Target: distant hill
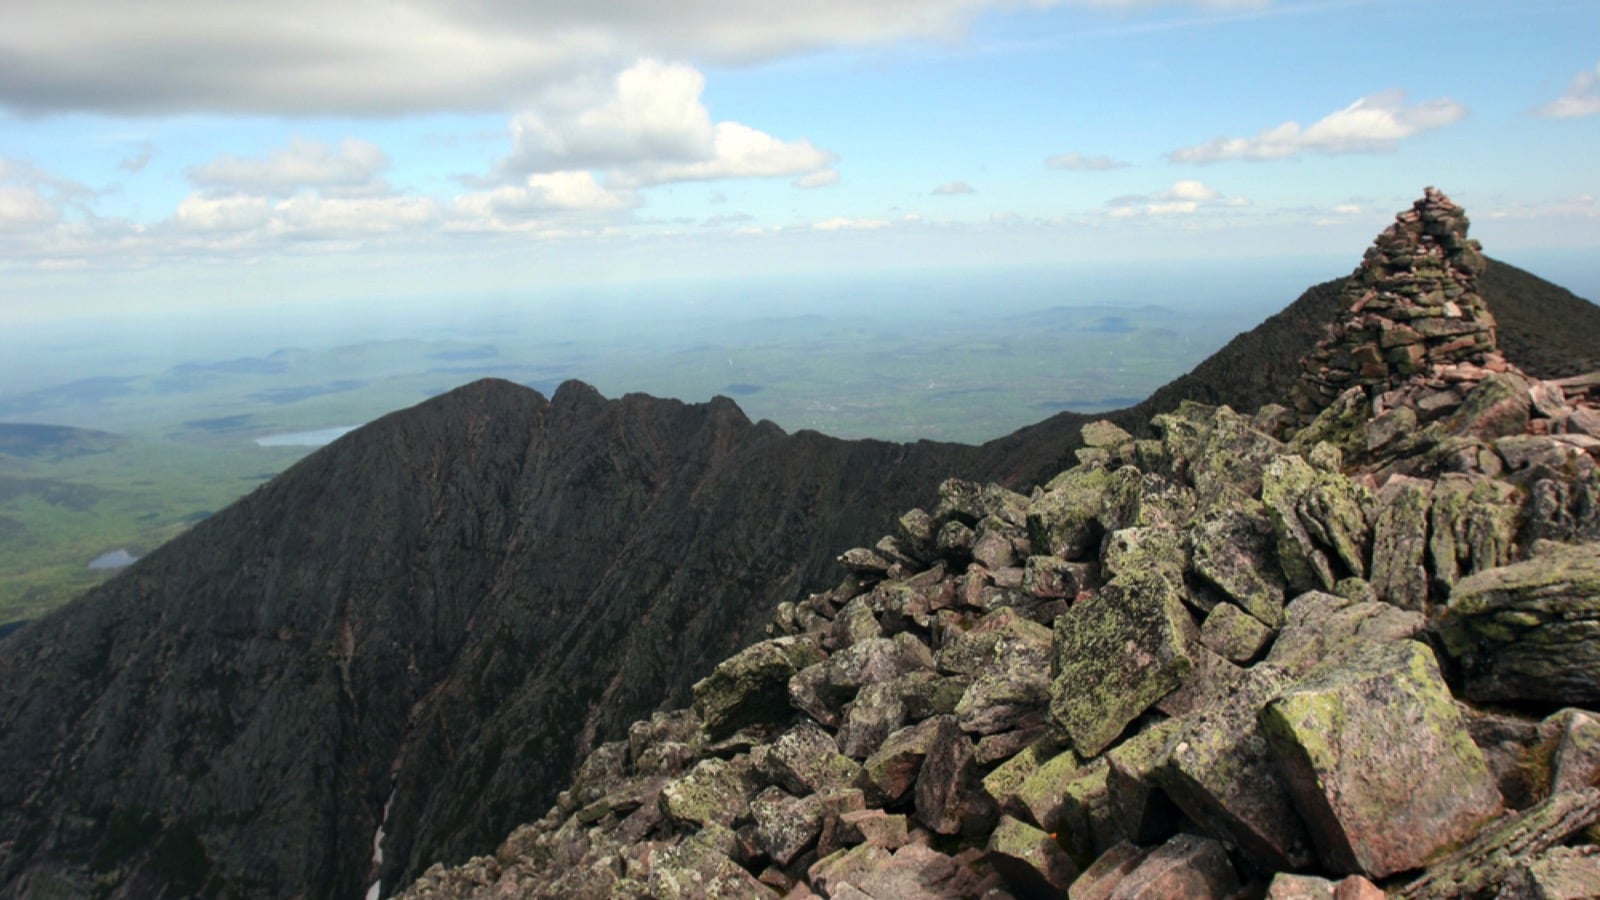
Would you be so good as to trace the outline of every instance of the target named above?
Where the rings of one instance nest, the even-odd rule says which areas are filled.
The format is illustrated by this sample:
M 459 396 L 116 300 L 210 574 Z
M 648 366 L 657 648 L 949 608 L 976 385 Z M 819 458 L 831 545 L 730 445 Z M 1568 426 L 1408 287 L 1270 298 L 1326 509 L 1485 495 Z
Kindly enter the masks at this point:
M 847 441 L 750 422 L 730 399 L 691 405 L 637 395 L 608 400 L 583 384 L 566 383 L 550 397 L 493 379 L 463 387 L 348 434 L 67 606 L 0 643 L 0 896 L 109 896 L 354 897 L 381 873 L 386 886 L 407 882 L 433 861 L 455 862 L 493 847 L 513 825 L 543 813 L 583 752 L 655 708 L 685 703 L 689 684 L 758 634 L 776 604 L 838 581 L 835 554 L 892 530 L 899 511 L 932 503 L 939 480 L 953 475 L 1025 488 L 1066 466 L 1087 416 L 1064 413 L 982 446 Z M 1187 397 L 1248 409 L 1277 394 L 1330 316 L 1331 283 L 1318 286 L 1142 405 L 1109 416 L 1136 430 L 1151 410 Z M 1600 311 L 1528 274 L 1496 264 L 1481 290 L 1503 319 L 1508 355 L 1539 347 L 1527 369 L 1548 374 L 1591 367 Z M 382 864 L 373 864 L 373 839 L 382 827 Z
M 0 455 L 26 459 L 40 458 L 61 459 L 113 450 L 127 440 L 123 437 L 100 431 L 44 424 L 0 423 Z

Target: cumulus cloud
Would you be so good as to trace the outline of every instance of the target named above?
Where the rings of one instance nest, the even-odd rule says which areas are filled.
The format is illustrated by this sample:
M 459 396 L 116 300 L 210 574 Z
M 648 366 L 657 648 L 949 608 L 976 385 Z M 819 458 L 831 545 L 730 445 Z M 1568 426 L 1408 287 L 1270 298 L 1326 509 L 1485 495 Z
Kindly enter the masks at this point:
M 1255 161 L 1285 159 L 1305 153 L 1337 154 L 1391 152 L 1401 140 L 1454 123 L 1465 116 L 1466 108 L 1448 97 L 1407 104 L 1404 90 L 1392 89 L 1364 97 L 1306 127 L 1293 120 L 1264 130 L 1253 137 L 1219 137 L 1205 143 L 1179 149 L 1166 154 L 1169 162 L 1203 164 L 1229 160 L 1248 160 Z
M 1140 216 L 1179 216 L 1190 215 L 1205 209 L 1249 206 L 1251 202 L 1244 198 L 1226 197 L 1219 191 L 1197 180 L 1180 180 L 1167 189 L 1147 194 L 1125 195 L 1114 198 L 1106 203 L 1111 217 L 1120 218 Z
M 1600 62 L 1591 69 L 1580 73 L 1575 77 L 1561 96 L 1534 111 L 1538 115 L 1553 118 L 1573 118 L 1600 114 Z
M 367 194 L 383 192 L 388 189 L 379 175 L 390 165 L 386 155 L 376 144 L 352 138 L 343 139 L 337 147 L 295 136 L 288 146 L 276 149 L 259 158 L 240 158 L 224 152 L 206 164 L 186 168 L 186 174 L 196 185 L 222 191 L 280 196 L 311 188 L 327 194 Z
M 930 193 L 935 196 L 949 196 L 973 194 L 977 191 L 969 184 L 963 181 L 955 181 L 936 186 Z
M 798 186 L 813 187 L 834 183 L 839 176 L 826 170 L 837 157 L 805 140 L 784 140 L 736 121 L 714 122 L 701 100 L 705 77 L 693 67 L 645 58 L 624 70 L 603 88 L 580 84 L 549 96 L 539 109 L 519 114 L 510 123 L 514 150 L 495 167 L 500 177 L 597 169 L 604 171 L 606 186 L 619 191 L 670 182 L 705 181 L 736 177 L 801 177 Z
M 1102 171 L 1125 167 L 1130 164 L 1104 155 L 1089 156 L 1078 152 L 1068 152 L 1047 157 L 1045 164 L 1051 168 L 1072 171 Z
M 500 186 L 488 191 L 457 197 L 452 206 L 457 215 L 495 219 L 520 219 L 546 217 L 552 214 L 609 212 L 634 208 L 641 204 L 637 195 L 630 191 L 614 191 L 601 184 L 590 171 L 573 171 L 529 174 L 520 184 Z

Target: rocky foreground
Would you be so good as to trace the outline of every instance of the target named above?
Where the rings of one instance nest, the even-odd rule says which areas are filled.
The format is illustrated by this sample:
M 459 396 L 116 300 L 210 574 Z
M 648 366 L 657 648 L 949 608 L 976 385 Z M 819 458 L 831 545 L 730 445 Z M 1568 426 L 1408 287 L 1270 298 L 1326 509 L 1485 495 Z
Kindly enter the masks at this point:
M 544 819 L 514 831 L 495 855 L 428 870 L 403 897 L 1073 897 L 1584 897 L 1600 895 L 1600 712 L 1600 644 L 1600 376 L 1541 382 L 1520 372 L 1496 350 L 1494 319 L 1473 290 L 1482 259 L 1459 209 L 1432 189 L 1377 242 L 1346 288 L 1352 305 L 1307 362 L 1291 408 L 1269 405 L 1252 416 L 1191 403 L 1156 418 L 1159 439 L 1138 440 L 1108 422 L 1085 427 L 1079 463 L 1027 497 L 998 486 L 947 480 L 934 510 L 906 512 L 895 535 L 840 557 L 849 573 L 836 589 L 779 606 L 768 639 L 740 651 L 694 687 L 692 708 L 659 713 L 593 753 Z

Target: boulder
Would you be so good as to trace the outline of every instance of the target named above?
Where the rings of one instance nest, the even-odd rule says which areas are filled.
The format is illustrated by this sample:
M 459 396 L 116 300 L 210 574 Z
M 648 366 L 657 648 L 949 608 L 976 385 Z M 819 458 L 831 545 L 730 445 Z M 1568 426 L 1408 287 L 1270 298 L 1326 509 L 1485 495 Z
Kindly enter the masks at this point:
M 981 772 L 974 759 L 974 749 L 971 739 L 957 728 L 948 727 L 949 719 L 941 717 L 941 726 L 936 729 L 917 776 L 914 793 L 916 819 L 936 834 L 972 836 L 991 828 L 996 814 L 995 802 L 983 789 Z
M 799 798 L 794 797 L 776 786 L 768 786 L 751 801 L 750 809 L 756 825 L 756 835 L 760 848 L 779 866 L 786 866 L 803 851 L 814 844 L 822 829 L 822 808 L 820 799 L 815 795 Z
M 905 799 L 916 784 L 925 759 L 934 746 L 953 739 L 952 735 L 964 737 L 952 716 L 943 715 L 930 718 L 892 734 L 864 763 L 864 775 L 869 785 L 886 804 L 896 804 Z
M 1267 704 L 1261 715 L 1261 727 L 1288 785 L 1296 808 L 1310 828 L 1321 863 L 1330 871 L 1379 878 L 1418 867 L 1440 849 L 1460 843 L 1501 810 L 1501 798 L 1480 749 L 1472 742 L 1430 649 L 1414 640 L 1369 644 L 1333 665 L 1314 670 L 1306 679 Z
M 1379 513 L 1375 522 L 1370 580 L 1380 599 L 1404 609 L 1425 611 L 1429 593 L 1429 580 L 1426 566 L 1427 530 L 1432 482 L 1396 475 L 1384 485 L 1378 496 Z
M 1101 515 L 1110 495 L 1113 482 L 1112 472 L 1102 467 L 1078 467 L 1064 472 L 1051 481 L 1044 492 L 1028 504 L 1026 516 L 1027 529 L 1034 551 L 1068 560 L 1080 559 L 1097 547 L 1104 528 L 1101 522 Z
M 754 644 L 719 664 L 710 674 L 692 687 L 694 711 L 701 717 L 709 739 L 719 740 L 748 725 L 760 722 L 781 722 L 793 714 L 788 699 L 788 682 L 797 672 L 824 659 L 824 654 L 810 637 L 781 637 Z
M 861 775 L 861 766 L 839 752 L 834 738 L 814 723 L 802 721 L 768 745 L 753 752 L 751 756 L 758 769 L 775 784 L 798 796 L 857 786 Z
M 1273 871 L 1298 869 L 1312 861 L 1312 849 L 1306 827 L 1289 799 L 1288 787 L 1257 720 L 1261 708 L 1293 683 L 1287 674 L 1266 664 L 1259 664 L 1246 672 L 1231 696 L 1215 706 L 1183 718 L 1166 762 L 1156 773 L 1157 781 L 1182 811 L 1211 834 L 1230 839 L 1259 866 Z
M 1009 816 L 1003 816 L 989 838 L 987 859 L 1016 895 L 1024 900 L 1043 900 L 1062 896 L 1079 873 L 1079 868 L 1051 835 L 1025 822 Z
M 1225 900 L 1239 890 L 1238 877 L 1223 846 L 1212 838 L 1180 833 L 1147 854 L 1138 865 L 1119 880 L 1107 900 L 1167 900 L 1180 897 L 1186 900 Z
M 1294 599 L 1286 609 L 1286 622 L 1263 661 L 1291 675 L 1304 674 L 1320 663 L 1338 658 L 1370 642 L 1401 640 L 1419 635 L 1424 631 L 1426 623 L 1421 613 L 1402 610 L 1387 603 L 1360 601 L 1318 591 L 1311 591 Z
M 1514 486 L 1500 481 L 1458 474 L 1445 474 L 1435 484 L 1429 524 L 1428 561 L 1441 594 L 1447 597 L 1456 582 L 1465 576 L 1509 563 L 1513 557 L 1518 515 L 1517 491 Z
M 1260 655 L 1274 635 L 1274 630 L 1230 603 L 1219 603 L 1206 617 L 1202 624 L 1200 638 L 1205 647 L 1233 663 L 1248 664 Z
M 1275 627 L 1281 624 L 1285 590 L 1273 547 L 1273 528 L 1271 520 L 1264 515 L 1249 512 L 1247 507 L 1222 512 L 1199 523 L 1190 533 L 1193 549 L 1191 568 L 1195 575 L 1218 589 L 1230 600 L 1265 625 Z
M 1458 583 L 1440 626 L 1447 651 L 1461 665 L 1464 693 L 1473 700 L 1532 700 L 1585 705 L 1600 701 L 1600 543 L 1577 545 L 1546 545 L 1546 551 L 1523 561 L 1477 573 Z
M 701 833 L 665 850 L 651 868 L 647 896 L 661 900 L 735 900 L 774 897 L 778 895 L 730 858 L 715 838 Z M 612 896 L 628 896 L 624 892 Z
M 1113 581 L 1092 598 L 1078 603 L 1056 621 L 1050 713 L 1082 756 L 1095 756 L 1121 734 L 1127 724 L 1184 682 L 1194 665 L 1188 650 L 1189 633 L 1194 629 L 1177 588 L 1164 578 L 1142 579 L 1129 588 Z
M 1590 846 L 1578 848 L 1556 848 L 1539 857 L 1523 863 L 1513 868 L 1495 896 L 1495 900 L 1590 900 L 1600 896 L 1600 847 Z
M 756 785 L 748 757 L 742 757 L 730 762 L 713 757 L 701 761 L 683 776 L 667 783 L 660 792 L 661 810 L 672 820 L 681 824 L 703 828 L 713 823 L 728 827 L 741 816 L 748 805 Z
M 1371 537 L 1366 513 L 1374 504 L 1369 491 L 1338 474 L 1316 469 L 1296 455 L 1276 457 L 1265 469 L 1261 496 L 1273 524 L 1280 563 L 1290 586 L 1298 590 L 1320 589 L 1329 590 L 1345 575 L 1367 576 L 1367 546 Z

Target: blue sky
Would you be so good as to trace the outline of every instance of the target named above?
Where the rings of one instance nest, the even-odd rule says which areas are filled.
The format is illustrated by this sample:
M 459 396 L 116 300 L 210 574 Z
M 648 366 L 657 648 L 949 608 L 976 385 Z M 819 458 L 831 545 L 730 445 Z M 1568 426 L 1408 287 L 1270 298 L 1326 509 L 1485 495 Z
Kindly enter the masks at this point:
M 374 294 L 422 298 L 562 285 L 938 265 L 1107 263 L 1323 254 L 1355 261 L 1372 235 L 1431 183 L 1465 205 L 1491 255 L 1600 251 L 1600 7 L 1591 0 L 1466 0 L 1445 4 L 1309 0 L 1163 2 L 1132 0 L 814 0 L 810 3 L 620 0 L 462 4 L 436 0 L 55 2 L 0 8 L 0 317 L 329 301 Z

